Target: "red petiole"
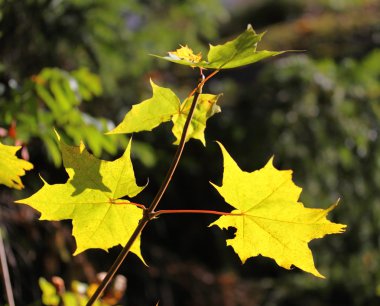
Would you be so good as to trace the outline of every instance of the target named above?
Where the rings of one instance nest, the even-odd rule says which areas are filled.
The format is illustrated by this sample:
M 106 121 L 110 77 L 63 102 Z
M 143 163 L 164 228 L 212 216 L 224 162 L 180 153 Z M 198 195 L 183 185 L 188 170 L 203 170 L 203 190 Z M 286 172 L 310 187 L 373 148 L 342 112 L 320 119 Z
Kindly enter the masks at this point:
M 243 214 L 239 214 L 233 213 L 223 212 L 211 210 L 192 210 L 188 209 L 190 210 L 160 210 L 156 212 L 152 213 L 152 217 L 158 217 L 159 215 L 166 214 L 177 214 L 181 213 L 188 214 L 209 214 L 213 215 L 230 216 L 239 216 Z

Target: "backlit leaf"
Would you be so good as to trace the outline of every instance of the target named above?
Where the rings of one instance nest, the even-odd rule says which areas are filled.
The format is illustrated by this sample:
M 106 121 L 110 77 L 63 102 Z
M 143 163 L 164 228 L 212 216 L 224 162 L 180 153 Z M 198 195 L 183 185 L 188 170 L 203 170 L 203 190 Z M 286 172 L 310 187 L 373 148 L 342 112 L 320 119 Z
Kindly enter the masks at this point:
M 29 162 L 22 159 L 20 159 L 16 156 L 16 152 L 20 150 L 21 146 L 11 146 L 5 145 L 0 143 L 0 184 L 3 184 L 11 188 L 20 189 L 24 187 L 21 181 L 20 176 L 25 175 L 25 171 L 33 169 L 33 165 Z
M 323 277 L 315 267 L 312 253 L 308 246 L 309 242 L 314 239 L 323 237 L 328 234 L 341 233 L 345 230 L 345 225 L 333 223 L 326 219 L 327 214 L 335 208 L 337 204 L 332 205 L 327 209 L 319 209 L 307 208 L 298 200 L 302 189 L 292 182 L 292 170 L 278 170 L 273 166 L 272 159 L 261 169 L 250 173 L 242 171 L 220 143 L 224 159 L 224 172 L 222 186 L 213 185 L 229 204 L 235 208 L 230 215 L 223 216 L 209 226 L 216 225 L 222 228 L 235 227 L 236 231 L 235 237 L 227 240 L 227 245 L 232 247 L 238 255 L 243 263 L 250 257 L 261 255 L 272 258 L 281 266 L 289 270 L 293 265 L 318 277 Z
M 73 229 L 73 235 L 76 240 L 77 248 L 74 254 L 78 254 L 90 248 L 100 248 L 106 250 L 119 244 L 125 245 L 143 215 L 143 210 L 131 204 L 130 200 L 120 199 L 126 196 L 132 198 L 144 189 L 136 184 L 135 177 L 130 157 L 131 141 L 124 154 L 118 159 L 114 161 L 106 161 L 97 159 L 86 150 L 83 144 L 78 147 L 69 146 L 60 141 L 64 164 L 69 177 L 68 181 L 64 184 L 57 184 L 51 185 L 44 181 L 44 186 L 36 193 L 28 198 L 16 202 L 26 204 L 41 212 L 40 220 L 47 220 L 54 221 L 59 220 L 72 219 Z M 131 250 L 142 259 L 140 248 L 140 236 L 134 244 Z
M 215 46 L 211 45 L 207 56 L 207 60 L 201 60 L 201 55 L 199 54 L 195 56 L 195 60 L 190 60 L 193 59 L 193 52 L 186 56 L 180 56 L 187 53 L 185 49 L 178 55 L 178 50 L 173 52 L 169 52 L 169 56 L 162 57 L 154 55 L 159 58 L 176 63 L 193 67 L 197 67 L 207 69 L 228 69 L 243 66 L 257 62 L 269 57 L 278 55 L 287 51 L 269 51 L 265 50 L 261 51 L 256 51 L 257 45 L 265 33 L 256 34 L 250 24 L 246 31 L 233 40 L 229 41 L 224 44 Z M 184 47 L 191 50 L 188 46 Z
M 172 133 L 176 138 L 174 144 L 178 144 L 193 98 L 186 99 L 182 104 L 179 99 L 170 89 L 161 87 L 151 81 L 153 92 L 153 97 L 131 107 L 132 108 L 126 115 L 122 122 L 113 130 L 107 133 L 111 134 L 130 133 L 144 131 L 150 131 L 162 123 L 172 121 L 173 123 Z M 220 95 L 204 94 L 200 94 L 188 132 L 186 141 L 191 138 L 198 139 L 205 145 L 204 131 L 206 127 L 206 122 L 208 118 L 221 111 L 219 106 L 216 103 Z

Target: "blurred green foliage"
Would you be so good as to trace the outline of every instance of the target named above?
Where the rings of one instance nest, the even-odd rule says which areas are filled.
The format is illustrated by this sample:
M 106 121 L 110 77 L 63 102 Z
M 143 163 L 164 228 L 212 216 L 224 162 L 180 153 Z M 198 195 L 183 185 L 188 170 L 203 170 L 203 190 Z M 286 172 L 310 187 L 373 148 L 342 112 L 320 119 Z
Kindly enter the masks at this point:
M 57 306 L 61 305 L 70 306 L 85 306 L 87 303 L 91 295 L 96 290 L 98 283 L 87 284 L 76 280 L 72 281 L 67 289 L 65 285 L 64 280 L 59 277 L 53 277 L 52 282 L 50 282 L 44 278 L 40 277 L 38 281 L 42 294 L 41 300 L 43 301 L 41 305 L 52 306 Z M 110 289 L 109 289 L 103 294 L 102 299 L 97 300 L 94 304 L 94 306 L 103 306 L 120 305 L 119 302 L 123 295 L 126 288 L 126 278 L 118 274 Z
M 61 161 L 61 154 L 54 129 L 64 137 L 70 139 L 77 144 L 82 140 L 87 143 L 89 147 L 95 155 L 99 156 L 103 150 L 111 154 L 116 154 L 118 138 L 106 137 L 102 134 L 113 126 L 111 122 L 101 118 L 95 118 L 84 112 L 80 111 L 79 107 L 83 101 L 89 101 L 103 93 L 99 78 L 84 68 L 69 72 L 54 68 L 44 68 L 41 72 L 19 86 L 14 79 L 11 83 L 11 87 L 6 97 L 0 97 L 0 122 L 3 127 L 13 127 L 14 131 L 9 130 L 7 134 L 8 142 L 13 138 L 17 142 L 28 144 L 32 138 L 41 139 L 55 165 L 60 167 Z
M 97 284 L 92 284 L 88 285 L 84 283 L 77 281 L 73 281 L 70 286 L 69 290 L 66 290 L 63 280 L 57 277 L 55 277 L 52 283 L 41 277 L 38 281 L 42 294 L 41 301 L 42 299 L 42 305 L 51 306 L 57 306 L 61 305 L 70 306 L 85 306 L 89 299 L 89 295 L 94 288 L 96 288 Z M 101 300 L 96 301 L 93 306 L 102 306 L 117 305 L 115 304 L 119 299 L 111 298 L 109 302 Z

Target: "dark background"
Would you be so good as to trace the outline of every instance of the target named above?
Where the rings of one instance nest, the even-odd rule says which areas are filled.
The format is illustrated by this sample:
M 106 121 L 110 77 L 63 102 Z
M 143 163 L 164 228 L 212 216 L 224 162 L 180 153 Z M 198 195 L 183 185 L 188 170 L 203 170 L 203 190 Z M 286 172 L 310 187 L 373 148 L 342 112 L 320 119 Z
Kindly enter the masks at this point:
M 128 286 L 121 304 L 126 305 L 190 305 L 316 305 L 380 305 L 380 197 L 380 148 L 378 140 L 380 124 L 380 1 L 338 0 L 301 1 L 293 0 L 253 1 L 214 0 L 168 1 L 0 0 L 0 111 L 1 143 L 24 145 L 23 153 L 36 167 L 22 179 L 26 187 L 22 192 L 0 187 L 0 220 L 17 305 L 41 305 L 40 276 L 50 280 L 53 275 L 63 277 L 67 288 L 72 280 L 94 283 L 97 273 L 108 269 L 122 248 L 117 246 L 108 253 L 100 250 L 89 250 L 75 257 L 71 255 L 75 247 L 70 221 L 54 222 L 38 221 L 38 213 L 25 205 L 15 205 L 13 201 L 30 195 L 42 186 L 39 174 L 51 184 L 63 182 L 68 179 L 61 165 L 53 130 L 57 128 L 68 143 L 77 143 L 81 137 L 95 154 L 110 161 L 122 152 L 125 138 L 103 141 L 105 126 L 119 123 L 131 106 L 150 96 L 149 78 L 185 97 L 196 84 L 198 76 L 196 70 L 155 59 L 147 54 L 163 55 L 184 43 L 205 54 L 208 43 L 221 43 L 243 32 L 249 23 L 259 32 L 267 31 L 259 48 L 270 50 L 299 50 L 246 67 L 223 72 L 209 82 L 205 91 L 215 94 L 224 93 L 220 103 L 223 112 L 209 120 L 206 132 L 207 147 L 194 140 L 189 141 L 177 172 L 160 205 L 161 209 L 215 209 L 228 212 L 230 208 L 210 185 L 209 181 L 220 183 L 222 172 L 221 154 L 214 140 L 220 140 L 243 170 L 252 171 L 261 167 L 274 154 L 276 168 L 293 169 L 295 182 L 303 188 L 301 199 L 308 207 L 327 208 L 340 197 L 341 202 L 330 218 L 349 227 L 345 234 L 311 242 L 317 268 L 328 278 L 321 280 L 296 269 L 288 271 L 277 266 L 273 260 L 261 257 L 250 259 L 243 266 L 232 249 L 225 246 L 225 237 L 233 237 L 233 231 L 224 232 L 215 227 L 206 228 L 216 217 L 204 215 L 168 215 L 150 223 L 142 235 L 142 251 L 149 267 L 144 266 L 134 255 L 129 255 L 119 272 L 128 278 Z M 61 73 L 85 67 L 100 78 L 102 86 L 92 90 L 87 102 L 71 106 L 76 115 L 66 121 L 52 111 L 36 90 L 36 77 L 44 67 L 58 67 Z M 142 185 L 149 177 L 149 187 L 135 200 L 148 205 L 158 189 L 175 151 L 169 124 L 150 132 L 135 134 L 133 159 L 138 182 Z M 0 305 L 6 303 L 4 295 L 0 293 Z M 85 87 L 93 81 L 84 79 Z

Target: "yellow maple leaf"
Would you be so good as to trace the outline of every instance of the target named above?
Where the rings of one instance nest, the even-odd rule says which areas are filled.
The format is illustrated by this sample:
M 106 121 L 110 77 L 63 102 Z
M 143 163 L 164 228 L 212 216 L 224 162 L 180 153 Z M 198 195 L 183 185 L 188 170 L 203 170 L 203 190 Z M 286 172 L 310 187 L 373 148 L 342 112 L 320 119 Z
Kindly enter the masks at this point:
M 33 169 L 33 165 L 29 162 L 19 158 L 14 154 L 21 149 L 21 146 L 12 146 L 4 145 L 0 143 L 0 184 L 3 184 L 11 188 L 20 189 L 24 187 L 20 178 L 20 176 L 25 175 L 25 171 Z
M 58 136 L 63 157 L 64 166 L 69 177 L 66 183 L 60 184 L 50 184 L 45 181 L 43 187 L 31 196 L 25 199 L 19 199 L 16 203 L 29 205 L 41 213 L 40 220 L 54 221 L 71 219 L 73 226 L 73 235 L 76 240 L 77 248 L 74 255 L 78 254 L 88 249 L 97 248 L 107 250 L 116 245 L 125 245 L 143 216 L 143 208 L 131 204 L 130 200 L 122 199 L 125 197 L 132 198 L 142 191 L 146 186 L 138 186 L 136 182 L 131 157 L 131 140 L 124 154 L 119 158 L 113 161 L 99 160 L 86 150 L 83 143 L 79 146 L 68 146 Z M 130 249 L 144 262 L 140 249 L 140 235 Z
M 194 54 L 193 50 L 186 45 L 184 46 L 181 45 L 181 48 L 178 49 L 174 51 L 168 52 L 169 56 L 172 57 L 179 59 L 188 61 L 194 63 L 198 63 L 200 62 L 202 58 L 202 53 Z
M 224 172 L 222 186 L 213 185 L 229 204 L 236 208 L 230 214 L 221 217 L 209 226 L 216 225 L 222 228 L 235 227 L 236 231 L 235 237 L 227 240 L 227 245 L 232 247 L 244 263 L 248 258 L 260 255 L 272 258 L 281 266 L 289 270 L 293 265 L 318 277 L 324 278 L 315 267 L 312 253 L 308 246 L 309 242 L 314 239 L 323 237 L 328 234 L 341 233 L 345 230 L 346 225 L 333 223 L 326 219 L 327 214 L 336 207 L 336 203 L 327 209 L 307 208 L 298 200 L 302 189 L 293 183 L 291 170 L 278 170 L 273 166 L 272 159 L 262 169 L 250 173 L 242 171 L 220 143 L 224 159 Z

